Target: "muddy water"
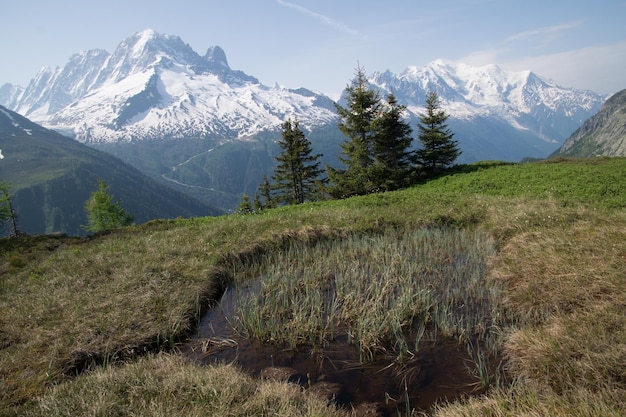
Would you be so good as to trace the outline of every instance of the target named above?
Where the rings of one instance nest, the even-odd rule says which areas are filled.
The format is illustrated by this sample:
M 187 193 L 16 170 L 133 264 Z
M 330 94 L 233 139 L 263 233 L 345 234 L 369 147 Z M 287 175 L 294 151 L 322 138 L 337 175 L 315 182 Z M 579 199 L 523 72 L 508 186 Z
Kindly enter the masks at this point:
M 302 346 L 295 350 L 287 347 L 242 337 L 234 332 L 231 323 L 236 320 L 237 300 L 242 298 L 240 293 L 254 291 L 258 282 L 239 289 L 240 294 L 233 288 L 228 289 L 222 297 L 220 303 L 205 314 L 196 333 L 181 349 L 182 353 L 203 364 L 234 363 L 258 378 L 268 374 L 268 370 L 286 368 L 291 369 L 285 378 L 308 389 L 315 389 L 319 386 L 332 384 L 334 391 L 330 394 L 338 405 L 346 407 L 356 407 L 365 403 L 379 411 L 380 415 L 393 416 L 405 411 L 406 403 L 411 408 L 426 410 L 438 401 L 450 400 L 480 392 L 476 379 L 468 370 L 468 366 L 473 366 L 464 345 L 453 342 L 422 341 L 414 356 L 399 363 L 395 355 L 378 354 L 373 362 L 365 364 L 360 363 L 358 349 L 347 342 L 347 336 L 340 337 L 323 347 Z

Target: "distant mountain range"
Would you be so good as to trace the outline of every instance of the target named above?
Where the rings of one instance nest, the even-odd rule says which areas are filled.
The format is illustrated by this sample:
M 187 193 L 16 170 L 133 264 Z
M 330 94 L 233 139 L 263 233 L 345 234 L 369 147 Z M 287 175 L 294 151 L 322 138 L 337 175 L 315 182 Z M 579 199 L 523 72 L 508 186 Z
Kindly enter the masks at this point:
M 200 56 L 178 37 L 158 34 L 150 29 L 132 36 L 121 43 L 112 55 L 100 49 L 74 54 L 63 68 L 44 68 L 20 94 L 17 89 L 6 87 L 7 97 L 0 97 L 0 103 L 46 127 L 67 133 L 82 143 L 102 143 L 191 138 L 248 138 L 262 131 L 274 129 L 288 117 L 298 117 L 302 125 L 311 128 L 335 121 L 333 100 L 305 89 L 295 90 L 264 86 L 255 78 L 240 71 L 230 70 L 223 50 L 216 46 L 209 48 L 205 56 Z
M 477 67 L 438 60 L 425 67 L 410 67 L 398 76 L 390 72 L 374 73 L 369 81 L 386 94 L 393 92 L 400 103 L 407 105 L 409 114 L 416 121 L 422 111 L 426 95 L 430 91 L 436 91 L 442 99 L 442 105 L 450 116 L 450 124 L 464 152 L 462 160 L 466 162 L 489 159 L 517 161 L 525 157 L 545 157 L 560 145 L 585 120 L 598 111 L 605 98 L 593 92 L 560 87 L 553 82 L 542 78 L 530 71 L 507 72 L 495 65 Z
M 552 156 L 560 156 L 590 157 L 599 156 L 626 156 L 626 90 L 622 90 L 609 98 L 602 107 L 599 112 L 584 122 L 581 127 L 574 132 Z
M 98 178 L 102 179 L 110 186 L 109 191 L 116 200 L 120 199 L 123 207 L 135 217 L 136 224 L 155 219 L 216 215 L 222 212 L 190 197 L 161 185 L 115 157 L 87 146 L 32 122 L 7 108 L 0 106 L 0 151 L 3 157 L 0 161 L 0 179 L 11 184 L 12 204 L 19 218 L 19 229 L 30 234 L 39 234 L 60 232 L 75 235 L 85 234 L 80 225 L 87 225 L 84 204 L 92 192 L 96 190 Z
M 25 88 L 7 84 L 0 87 L 0 103 L 38 123 L 117 156 L 149 175 L 200 199 L 227 210 L 237 207 L 243 193 L 253 194 L 263 175 L 272 173 L 282 121 L 296 117 L 306 131 L 316 153 L 324 153 L 324 163 L 338 165 L 339 144 L 345 139 L 337 129 L 338 120 L 333 101 L 328 97 L 304 88 L 297 90 L 264 86 L 254 77 L 229 67 L 225 52 L 214 45 L 201 57 L 178 37 L 146 30 L 123 40 L 113 53 L 95 50 L 74 54 L 63 68 L 41 70 Z M 392 91 L 400 103 L 408 106 L 407 116 L 414 127 L 427 93 L 433 89 L 441 97 L 444 109 L 450 114 L 449 124 L 463 152 L 458 162 L 494 159 L 517 161 L 525 157 L 545 157 L 554 152 L 573 131 L 599 110 L 605 98 L 592 92 L 560 87 L 531 72 L 508 73 L 496 66 L 478 67 L 436 61 L 423 68 L 412 67 L 398 75 L 388 72 L 370 74 L 369 81 L 383 96 Z

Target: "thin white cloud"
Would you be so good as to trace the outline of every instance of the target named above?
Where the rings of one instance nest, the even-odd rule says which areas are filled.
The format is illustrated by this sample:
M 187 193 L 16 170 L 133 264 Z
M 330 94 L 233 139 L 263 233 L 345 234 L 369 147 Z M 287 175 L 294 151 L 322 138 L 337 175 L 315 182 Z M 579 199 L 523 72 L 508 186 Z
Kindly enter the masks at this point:
M 551 78 L 560 85 L 590 90 L 605 94 L 611 94 L 626 88 L 626 80 L 623 74 L 623 70 L 626 66 L 626 40 L 614 44 L 591 47 L 544 55 L 525 57 L 501 63 L 503 67 L 513 70 L 531 69 L 538 74 Z
M 604 94 L 611 94 L 626 88 L 626 79 L 623 74 L 623 68 L 626 68 L 626 39 L 613 44 L 601 45 L 545 54 L 513 57 L 511 53 L 512 48 L 508 47 L 494 48 L 474 51 L 467 55 L 454 60 L 471 65 L 478 66 L 495 63 L 508 70 L 514 71 L 531 70 L 540 75 L 551 79 L 563 86 L 589 90 Z
M 328 26 L 347 34 L 352 35 L 359 35 L 360 32 L 350 27 L 346 24 L 319 13 L 313 11 L 301 6 L 282 0 L 276 0 L 278 4 L 289 8 L 303 14 L 313 18 L 319 21 Z
M 502 49 L 495 48 L 491 49 L 488 49 L 473 51 L 468 55 L 457 60 L 459 61 L 473 66 L 480 66 L 499 62 L 501 54 L 505 51 Z
M 577 20 L 575 21 L 562 24 L 544 27 L 522 32 L 518 33 L 507 38 L 505 42 L 523 41 L 525 40 L 538 39 L 545 43 L 549 42 L 559 36 L 563 33 L 579 26 L 582 24 L 582 20 Z
M 515 34 L 501 41 L 490 48 L 470 52 L 468 55 L 460 59 L 460 61 L 471 65 L 483 65 L 491 63 L 496 63 L 510 60 L 507 56 L 519 53 L 520 47 L 519 42 L 530 41 L 538 41 L 541 46 L 544 46 L 552 40 L 561 35 L 565 32 L 582 24 L 582 20 L 578 20 L 570 22 L 526 31 Z

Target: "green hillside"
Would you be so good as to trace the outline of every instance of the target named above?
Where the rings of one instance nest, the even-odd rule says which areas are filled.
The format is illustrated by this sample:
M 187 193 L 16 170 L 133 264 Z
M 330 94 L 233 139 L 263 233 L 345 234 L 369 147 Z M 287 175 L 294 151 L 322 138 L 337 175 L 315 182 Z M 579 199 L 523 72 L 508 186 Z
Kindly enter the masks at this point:
M 336 416 L 359 415 L 355 410 L 338 408 L 299 386 L 254 378 L 233 364 L 198 365 L 179 352 L 187 336 L 193 333 L 199 318 L 223 287 L 235 282 L 242 284 L 264 272 L 293 269 L 296 278 L 326 262 L 356 259 L 364 281 L 375 270 L 374 290 L 351 309 L 377 310 L 367 302 L 385 293 L 396 267 L 415 267 L 422 258 L 386 244 L 385 239 L 402 241 L 416 233 L 463 232 L 467 243 L 481 249 L 466 260 L 488 256 L 479 279 L 452 289 L 456 306 L 443 314 L 437 303 L 426 304 L 424 309 L 411 309 L 431 287 L 414 288 L 417 298 L 406 300 L 398 286 L 391 290 L 390 313 L 367 317 L 368 341 L 356 338 L 360 318 L 347 315 L 338 320 L 351 322 L 356 348 L 398 354 L 398 361 L 419 360 L 422 350 L 398 345 L 404 324 L 394 328 L 395 316 L 407 314 L 425 325 L 422 349 L 454 344 L 479 343 L 485 348 L 468 364 L 475 374 L 475 394 L 461 401 L 413 411 L 413 415 L 462 416 L 558 416 L 626 416 L 626 158 L 593 159 L 562 159 L 524 164 L 484 163 L 463 166 L 434 180 L 402 191 L 272 209 L 256 214 L 156 221 L 88 239 L 40 236 L 0 240 L 0 415 L 53 415 L 277 415 Z M 342 256 L 318 255 L 326 243 L 337 249 L 352 241 L 365 245 L 360 251 Z M 318 324 L 298 321 L 286 303 L 285 328 L 293 337 L 306 326 L 319 330 Z M 456 265 L 464 259 L 448 241 L 436 241 L 444 261 Z M 270 295 L 289 285 L 278 272 L 260 282 Z M 356 300 L 361 287 L 358 282 L 341 294 L 343 304 Z M 416 405 L 402 399 L 396 407 L 405 415 Z M 471 327 L 458 327 L 467 317 L 456 316 L 455 310 L 471 315 Z M 254 326 L 278 322 L 278 316 L 266 317 Z M 499 358 L 492 366 L 480 361 L 487 357 Z M 381 403 L 398 400 L 380 393 Z M 313 292 L 302 284 L 297 295 Z M 448 313 L 455 325 L 443 324 Z M 477 301 L 480 308 L 465 310 Z M 308 296 L 296 304 L 306 306 Z
M 98 178 L 103 179 L 110 187 L 111 194 L 122 201 L 123 207 L 134 216 L 137 223 L 142 223 L 155 218 L 189 217 L 220 214 L 220 211 L 160 184 L 114 157 L 88 147 L 33 123 L 15 113 L 4 110 L 0 115 L 0 149 L 5 157 L 0 162 L 0 179 L 11 184 L 14 208 L 19 217 L 19 227 L 23 232 L 34 234 L 59 232 L 71 235 L 79 235 L 84 233 L 80 226 L 87 224 L 83 204 L 97 187 Z

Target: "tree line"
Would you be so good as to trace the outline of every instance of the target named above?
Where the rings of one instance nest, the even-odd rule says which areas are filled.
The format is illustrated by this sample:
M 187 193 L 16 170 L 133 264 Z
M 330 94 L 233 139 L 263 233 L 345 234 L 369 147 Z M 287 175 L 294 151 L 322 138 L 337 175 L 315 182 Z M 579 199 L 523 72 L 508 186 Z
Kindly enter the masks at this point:
M 457 141 L 453 140 L 454 133 L 447 126 L 448 115 L 441 107 L 441 102 L 436 92 L 430 91 L 425 102 L 425 112 L 419 116 L 418 137 L 421 146 L 412 151 L 413 129 L 403 118 L 407 106 L 399 104 L 392 92 L 384 100 L 378 92 L 370 87 L 364 70 L 358 66 L 355 77 L 345 89 L 346 106 L 336 105 L 340 121 L 338 127 L 347 139 L 341 145 L 339 160 L 343 167 L 338 169 L 328 165 L 321 170 L 319 159 L 322 155 L 312 153 L 311 145 L 300 128 L 298 120 L 286 120 L 282 126 L 281 139 L 278 144 L 282 152 L 275 158 L 277 163 L 270 180 L 265 176 L 253 200 L 245 194 L 237 212 L 249 213 L 283 204 L 296 204 L 328 198 L 344 198 L 376 192 L 390 191 L 410 186 L 422 178 L 427 178 L 434 175 L 453 164 L 461 153 Z

